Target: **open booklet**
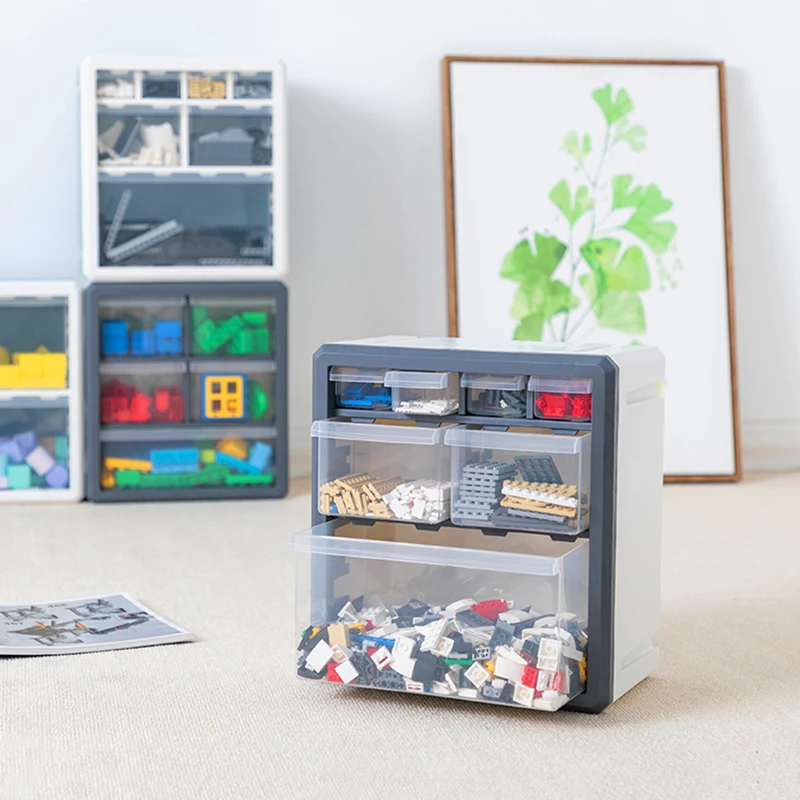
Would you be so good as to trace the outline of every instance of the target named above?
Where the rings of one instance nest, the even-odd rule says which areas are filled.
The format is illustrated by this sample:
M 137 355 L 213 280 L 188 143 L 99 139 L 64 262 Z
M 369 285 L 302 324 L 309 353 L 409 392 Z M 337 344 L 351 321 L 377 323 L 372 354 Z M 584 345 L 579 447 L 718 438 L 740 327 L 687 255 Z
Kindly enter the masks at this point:
M 0 606 L 0 656 L 19 656 L 91 652 L 193 641 L 194 637 L 190 632 L 169 622 L 124 593 L 96 597 L 26 605 Z

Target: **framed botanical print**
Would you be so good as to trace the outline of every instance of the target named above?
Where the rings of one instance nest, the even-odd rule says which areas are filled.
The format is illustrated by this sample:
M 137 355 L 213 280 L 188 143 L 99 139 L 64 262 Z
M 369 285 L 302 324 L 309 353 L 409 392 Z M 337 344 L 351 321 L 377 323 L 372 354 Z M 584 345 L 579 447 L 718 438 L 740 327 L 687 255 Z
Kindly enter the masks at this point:
M 546 341 L 655 345 L 664 352 L 667 361 L 665 475 L 673 480 L 736 480 L 740 477 L 725 117 L 724 65 L 718 62 L 575 60 L 448 57 L 443 60 L 445 160 L 448 261 L 449 326 L 451 335 Z

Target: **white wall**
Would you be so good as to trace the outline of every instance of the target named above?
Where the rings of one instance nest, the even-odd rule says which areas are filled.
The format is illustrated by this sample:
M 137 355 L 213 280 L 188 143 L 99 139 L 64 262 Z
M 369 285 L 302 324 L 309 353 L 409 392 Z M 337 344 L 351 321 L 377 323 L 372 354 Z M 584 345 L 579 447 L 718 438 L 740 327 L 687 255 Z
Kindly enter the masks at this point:
M 439 59 L 445 54 L 529 55 L 725 59 L 728 66 L 728 109 L 739 349 L 739 382 L 746 465 L 800 465 L 800 354 L 800 315 L 793 314 L 800 294 L 800 269 L 796 267 L 797 181 L 800 174 L 794 56 L 800 12 L 777 0 L 764 0 L 756 6 L 741 0 L 674 0 L 663 4 L 628 0 L 491 0 L 287 0 L 264 2 L 253 0 L 42 0 L 6 3 L 0 28 L 0 73 L 4 77 L 0 110 L 0 276 L 7 278 L 71 278 L 79 276 L 78 65 L 85 54 L 279 57 L 287 63 L 289 77 L 291 188 L 291 345 L 293 447 L 296 473 L 307 450 L 311 352 L 325 340 L 399 332 L 440 335 L 446 327 Z

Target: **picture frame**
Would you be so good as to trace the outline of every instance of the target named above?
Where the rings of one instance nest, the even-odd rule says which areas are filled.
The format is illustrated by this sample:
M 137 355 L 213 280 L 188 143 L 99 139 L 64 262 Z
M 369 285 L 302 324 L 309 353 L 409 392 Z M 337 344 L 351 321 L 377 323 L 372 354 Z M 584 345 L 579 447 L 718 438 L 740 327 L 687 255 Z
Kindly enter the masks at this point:
M 725 68 L 721 61 L 446 56 L 442 61 L 443 116 L 448 322 L 450 336 L 657 345 L 667 359 L 665 469 L 666 481 L 738 481 L 741 475 L 725 100 Z

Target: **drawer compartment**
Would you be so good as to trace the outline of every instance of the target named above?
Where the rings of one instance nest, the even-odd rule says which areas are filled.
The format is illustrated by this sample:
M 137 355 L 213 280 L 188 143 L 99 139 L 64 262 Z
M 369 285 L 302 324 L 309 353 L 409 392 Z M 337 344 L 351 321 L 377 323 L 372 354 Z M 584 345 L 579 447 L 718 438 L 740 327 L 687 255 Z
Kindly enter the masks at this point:
M 451 480 L 454 492 L 452 515 L 453 524 L 477 527 L 576 535 L 589 527 L 591 434 L 563 435 L 546 433 L 489 431 L 452 427 L 445 432 L 445 443 L 451 451 Z
M 258 363 L 229 360 L 202 360 L 190 363 L 191 421 L 238 422 L 264 422 L 274 417 L 273 387 L 275 368 L 272 362 Z
M 392 396 L 391 389 L 385 386 L 386 369 L 365 369 L 345 367 L 335 367 L 330 370 L 330 380 L 335 383 L 336 402 L 338 407 L 343 408 L 387 411 L 392 409 Z
M 319 511 L 325 515 L 393 519 L 428 524 L 438 524 L 450 517 L 450 486 L 447 473 L 448 465 L 442 429 L 384 424 L 365 424 L 322 420 L 313 422 L 311 433 L 318 451 L 318 481 Z
M 513 533 L 502 540 L 503 548 L 477 531 L 446 529 L 433 533 L 390 523 L 377 523 L 366 539 L 359 526 L 330 522 L 293 537 L 289 546 L 297 553 L 297 601 L 298 675 L 304 679 L 443 696 L 551 711 L 555 711 L 584 690 L 586 679 L 587 613 L 589 542 L 555 542 Z
M 184 356 L 182 314 L 182 301 L 174 299 L 133 298 L 122 300 L 110 299 L 102 301 L 99 305 L 101 353 L 102 358 Z
M 201 356 L 220 355 L 224 354 L 240 356 L 270 355 L 273 351 L 272 331 L 276 306 L 274 299 L 233 298 L 221 300 L 193 297 L 189 299 L 192 331 L 192 354 Z
M 135 423 L 140 424 L 179 423 L 185 421 L 186 367 L 185 363 L 128 363 L 105 363 L 100 365 L 100 422 L 105 425 Z
M 466 389 L 467 414 L 473 415 L 512 418 L 525 418 L 527 409 L 525 386 L 526 381 L 524 376 L 501 376 L 470 374 L 463 374 L 461 380 L 461 386 Z
M 385 384 L 392 389 L 392 408 L 393 412 L 417 415 L 431 415 L 438 416 L 457 413 L 459 408 L 459 395 L 457 374 L 452 372 L 417 372 L 392 370 L 386 373 Z
M 586 422 L 591 421 L 592 411 L 592 380 L 580 378 L 540 378 L 535 376 L 530 378 L 528 388 L 532 396 L 533 416 L 540 419 L 575 421 Z

